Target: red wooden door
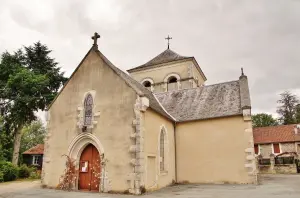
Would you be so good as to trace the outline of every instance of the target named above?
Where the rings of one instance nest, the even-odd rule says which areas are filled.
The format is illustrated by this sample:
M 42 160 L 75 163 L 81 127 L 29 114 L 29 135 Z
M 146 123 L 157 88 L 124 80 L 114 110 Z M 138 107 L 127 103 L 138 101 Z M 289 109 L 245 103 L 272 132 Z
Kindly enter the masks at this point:
M 79 175 L 79 189 L 82 190 L 95 191 L 99 191 L 100 179 L 101 170 L 100 163 L 100 156 L 98 150 L 91 144 L 89 144 L 83 151 L 80 158 Z

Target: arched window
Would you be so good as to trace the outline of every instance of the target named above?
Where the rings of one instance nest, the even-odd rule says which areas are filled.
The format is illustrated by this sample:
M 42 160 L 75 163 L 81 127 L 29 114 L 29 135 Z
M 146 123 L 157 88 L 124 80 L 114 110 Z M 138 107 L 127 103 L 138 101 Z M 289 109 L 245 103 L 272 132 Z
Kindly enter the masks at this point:
M 148 88 L 151 87 L 151 82 L 149 81 L 145 81 L 144 80 L 143 85 Z
M 168 83 L 177 83 L 177 78 L 174 76 L 172 76 L 168 78 Z
M 178 80 L 175 76 L 170 76 L 167 80 L 167 89 L 168 91 L 177 90 L 178 88 L 178 82 L 177 84 Z
M 160 171 L 165 171 L 165 132 L 163 128 L 160 133 Z
M 84 126 L 88 126 L 92 125 L 92 121 L 93 109 L 93 98 L 91 94 L 88 94 L 85 99 L 84 102 Z
M 153 88 L 154 83 L 152 79 L 150 78 L 146 78 L 142 80 L 141 83 L 142 85 L 151 91 L 154 91 L 154 86 Z

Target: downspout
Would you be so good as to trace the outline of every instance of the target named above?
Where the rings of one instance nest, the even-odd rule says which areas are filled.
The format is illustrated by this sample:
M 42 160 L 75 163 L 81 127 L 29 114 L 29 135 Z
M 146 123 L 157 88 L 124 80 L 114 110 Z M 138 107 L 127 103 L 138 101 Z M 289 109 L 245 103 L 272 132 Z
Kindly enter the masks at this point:
M 174 148 L 175 152 L 174 150 L 175 154 L 174 158 L 175 156 L 175 183 L 177 183 L 177 148 L 176 150 L 177 146 L 176 148 L 177 143 L 176 138 L 176 120 L 173 124 L 174 132 Z

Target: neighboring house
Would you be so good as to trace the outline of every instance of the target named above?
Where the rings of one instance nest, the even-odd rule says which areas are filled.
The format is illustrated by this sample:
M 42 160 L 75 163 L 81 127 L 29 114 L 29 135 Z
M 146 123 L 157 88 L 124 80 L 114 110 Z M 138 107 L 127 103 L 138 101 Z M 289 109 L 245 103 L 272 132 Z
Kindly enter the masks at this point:
M 144 191 L 156 190 L 175 183 L 255 183 L 257 176 L 252 130 L 250 97 L 247 76 L 242 73 L 237 80 L 210 85 L 204 85 L 206 78 L 201 68 L 194 57 L 181 56 L 168 48 L 147 63 L 129 70 L 130 76 L 114 65 L 99 51 L 96 39 L 97 33 L 94 37 L 94 44 L 87 53 L 60 92 L 49 107 L 46 114 L 47 130 L 42 176 L 42 185 L 50 187 L 56 187 L 66 167 L 66 155 L 75 160 L 79 172 L 73 189 L 104 192 L 117 192 L 139 194 Z
M 270 165 L 273 163 L 278 166 L 274 167 L 279 169 L 279 165 L 290 164 L 294 164 L 299 157 L 300 153 L 300 125 L 295 124 L 285 125 L 253 128 L 255 154 L 258 158 L 259 165 Z M 297 172 L 296 167 L 292 167 L 290 172 Z M 282 166 L 281 169 L 285 169 L 283 168 L 287 166 Z
M 23 157 L 23 161 L 26 165 L 30 166 L 34 166 L 37 167 L 38 170 L 41 170 L 42 168 L 43 157 L 44 151 L 44 144 L 39 144 L 22 153 Z

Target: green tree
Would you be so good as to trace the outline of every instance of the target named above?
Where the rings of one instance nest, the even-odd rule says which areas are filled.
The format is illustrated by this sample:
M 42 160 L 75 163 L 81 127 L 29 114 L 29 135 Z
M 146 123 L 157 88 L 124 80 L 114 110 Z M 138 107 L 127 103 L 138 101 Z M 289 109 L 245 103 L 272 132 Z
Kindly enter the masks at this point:
M 295 110 L 295 117 L 296 123 L 298 123 L 299 125 L 300 121 L 300 104 L 297 104 Z
M 23 127 L 29 124 L 36 119 L 35 112 L 39 110 L 44 110 L 55 97 L 59 89 L 67 79 L 63 75 L 54 59 L 49 56 L 51 52 L 46 45 L 37 42 L 31 46 L 22 48 L 11 54 L 7 52 L 4 52 L 1 57 L 0 68 L 0 110 L 8 126 L 7 128 L 14 137 L 14 141 L 12 163 L 17 164 L 18 162 L 22 131 Z
M 274 126 L 278 125 L 278 121 L 272 117 L 272 115 L 264 113 L 258 113 L 260 114 L 256 114 L 252 116 L 252 123 L 253 127 L 259 127 Z
M 280 94 L 281 98 L 276 102 L 280 105 L 277 108 L 277 112 L 280 116 L 279 120 L 285 125 L 289 124 L 293 124 L 297 122 L 296 117 L 296 109 L 299 103 L 299 100 L 297 96 L 287 91 L 284 92 Z
M 13 143 L 11 134 L 7 132 L 6 128 L 5 130 L 5 125 L 2 117 L 0 115 L 0 161 L 10 161 L 11 159 L 12 149 Z

